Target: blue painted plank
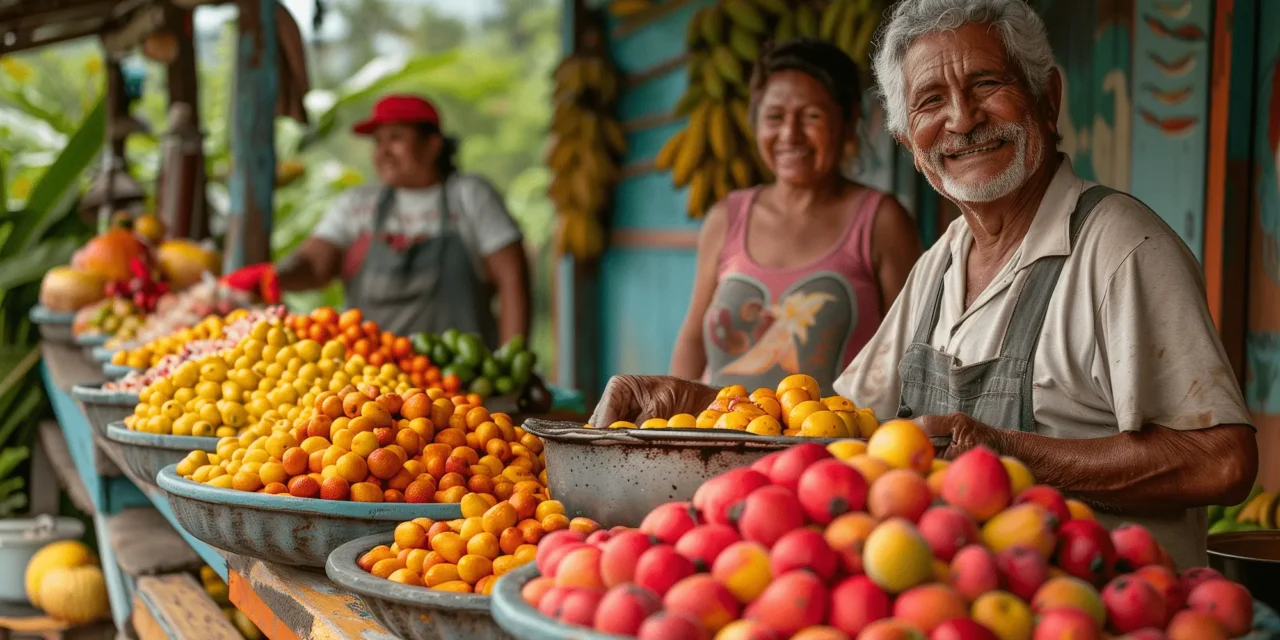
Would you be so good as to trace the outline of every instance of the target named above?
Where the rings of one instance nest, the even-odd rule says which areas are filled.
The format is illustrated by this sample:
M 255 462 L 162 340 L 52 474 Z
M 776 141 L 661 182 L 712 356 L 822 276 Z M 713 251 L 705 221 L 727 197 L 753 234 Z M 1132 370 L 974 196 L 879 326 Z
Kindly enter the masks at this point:
M 652 161 L 669 138 L 685 128 L 687 122 L 683 119 L 678 121 L 629 133 L 627 137 L 628 148 L 622 164 L 638 162 Z
M 1174 18 L 1156 8 L 1162 0 L 1138 0 L 1135 10 L 1133 73 L 1133 112 L 1131 192 L 1158 213 L 1182 238 L 1199 259 L 1203 256 L 1209 97 L 1209 76 L 1212 66 L 1209 39 L 1212 29 L 1212 0 L 1188 0 L 1191 12 L 1184 18 Z M 1159 67 L 1152 56 L 1168 61 L 1191 57 L 1195 65 L 1184 75 L 1170 74 Z M 1160 28 L 1197 28 L 1204 37 L 1198 40 L 1177 39 L 1157 33 Z M 1185 129 L 1167 130 L 1162 124 L 1171 125 L 1188 119 L 1190 123 Z M 1168 103 L 1178 96 L 1183 96 L 1175 104 Z
M 59 425 L 62 430 L 77 471 L 96 512 L 103 512 L 106 508 L 105 491 L 102 480 L 95 469 L 92 430 L 80 407 L 69 395 L 55 384 L 48 367 L 47 363 L 41 362 L 41 370 L 45 388 Z
M 269 260 L 276 164 L 275 139 L 275 113 L 279 84 L 277 59 L 276 0 L 256 0 L 247 4 L 241 3 L 242 10 L 257 9 L 257 29 L 249 33 L 243 28 L 253 20 L 243 15 L 238 19 L 241 30 L 236 49 L 235 85 L 231 139 L 233 158 L 230 186 L 231 205 L 228 212 L 228 235 L 224 258 L 224 272 L 231 272 L 251 261 Z
M 621 182 L 615 190 L 615 206 L 614 229 L 692 229 L 699 227 L 699 221 L 688 219 L 685 192 L 686 188 L 674 189 L 669 173 L 647 172 Z
M 128 627 L 132 604 L 132 594 L 125 575 L 120 569 L 115 556 L 115 551 L 111 544 L 105 515 L 100 511 L 93 515 L 94 527 L 97 532 L 98 550 L 109 599 L 113 620 L 118 630 L 122 632 Z
M 601 349 L 602 381 L 612 374 L 665 374 L 668 370 L 672 350 L 691 295 L 697 255 L 690 250 L 631 248 L 612 248 L 605 254 L 601 267 L 601 279 L 606 283 L 601 292 L 601 317 L 609 320 L 604 324 Z
M 624 123 L 638 118 L 669 113 L 686 90 L 688 83 L 686 68 L 682 66 L 661 75 L 649 79 L 643 83 L 627 89 L 620 97 L 616 110 L 619 120 Z
M 713 4 L 716 0 L 693 0 L 676 10 L 642 26 L 619 39 L 609 39 L 609 54 L 623 73 L 633 74 L 647 70 L 683 53 L 685 48 L 685 28 L 691 16 L 700 8 Z M 608 23 L 610 31 L 618 24 L 618 20 L 610 16 Z
M 227 563 L 225 558 L 220 552 L 209 545 L 191 536 L 181 525 L 174 514 L 164 491 L 154 487 L 148 487 L 145 492 L 150 502 L 165 518 L 201 558 L 208 565 L 226 582 L 227 578 Z

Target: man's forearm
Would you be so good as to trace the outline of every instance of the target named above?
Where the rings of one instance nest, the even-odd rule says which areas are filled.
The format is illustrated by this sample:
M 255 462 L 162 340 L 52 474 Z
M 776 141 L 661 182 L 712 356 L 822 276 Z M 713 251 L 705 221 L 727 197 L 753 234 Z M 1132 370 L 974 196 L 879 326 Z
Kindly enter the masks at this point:
M 295 252 L 279 261 L 276 265 L 276 274 L 279 285 L 282 291 L 307 291 L 321 288 L 328 285 L 330 278 L 328 273 L 317 265 L 305 254 Z
M 1103 511 L 1134 513 L 1167 511 L 1228 503 L 1242 487 L 1252 483 L 1257 467 L 1256 445 L 1251 449 L 1244 443 L 1252 438 L 1252 429 L 1243 425 L 1227 425 L 1196 431 L 1180 432 L 1152 424 L 1139 432 L 1089 439 L 1061 439 L 976 425 L 969 428 L 971 434 L 957 433 L 957 441 L 985 445 L 1001 454 L 1014 457 L 1026 464 L 1040 483 L 1052 486 Z

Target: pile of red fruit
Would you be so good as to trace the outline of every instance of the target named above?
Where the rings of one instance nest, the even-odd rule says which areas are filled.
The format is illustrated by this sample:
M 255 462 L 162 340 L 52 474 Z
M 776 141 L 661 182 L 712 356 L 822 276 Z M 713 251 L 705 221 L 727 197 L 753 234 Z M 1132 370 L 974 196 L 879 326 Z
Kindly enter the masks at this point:
M 638 527 L 583 534 L 563 530 L 545 536 L 535 558 L 541 576 L 524 585 L 522 597 L 543 615 L 602 632 L 651 640 L 906 640 L 1090 640 L 1120 636 L 1134 640 L 1210 640 L 1243 636 L 1252 627 L 1253 600 L 1245 588 L 1204 567 L 1176 575 L 1167 554 L 1144 527 L 1129 524 L 1108 532 L 1084 505 L 1066 500 L 1051 487 L 1031 484 L 1026 468 L 985 448 L 972 449 L 949 464 L 935 459 L 927 436 L 914 423 L 895 420 L 878 429 L 868 443 L 801 444 L 705 482 L 690 502 L 669 503 L 652 511 Z M 884 464 L 866 464 L 868 456 Z
M 150 268 L 142 258 L 134 256 L 130 259 L 129 268 L 132 277 L 126 280 L 110 281 L 105 286 L 105 292 L 108 297 L 113 297 L 129 299 L 137 308 L 147 313 L 153 312 L 158 302 L 162 296 L 169 292 L 169 285 L 161 281 L 158 274 Z

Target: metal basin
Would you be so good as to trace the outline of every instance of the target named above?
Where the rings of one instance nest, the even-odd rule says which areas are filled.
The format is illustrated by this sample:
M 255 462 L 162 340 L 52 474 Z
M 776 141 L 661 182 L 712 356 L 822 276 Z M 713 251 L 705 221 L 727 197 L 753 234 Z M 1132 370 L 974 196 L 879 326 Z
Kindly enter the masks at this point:
M 157 485 L 167 493 L 167 498 L 177 520 L 188 533 L 213 546 L 234 553 L 280 564 L 321 569 L 332 551 L 346 542 L 373 534 L 390 532 L 400 523 L 420 516 L 440 521 L 461 518 L 460 504 L 366 503 L 273 495 L 218 488 L 188 480 L 178 475 L 174 464 L 163 468 L 157 476 Z
M 192 451 L 199 450 L 211 453 L 215 452 L 220 438 L 173 435 L 163 435 L 129 430 L 121 423 L 114 423 L 108 426 L 106 438 L 116 445 L 120 452 L 130 479 L 137 483 L 155 485 L 158 473 L 165 467 L 179 463 Z
M 502 576 L 495 584 L 491 605 L 493 617 L 499 626 L 518 640 L 629 640 L 626 636 L 600 633 L 588 628 L 569 624 L 544 616 L 524 601 L 521 591 L 525 584 L 540 575 L 534 563 L 529 563 Z
M 138 393 L 106 390 L 99 385 L 74 385 L 71 390 L 71 397 L 82 404 L 86 416 L 94 430 L 104 437 L 107 435 L 107 428 L 110 424 L 120 422 L 133 413 L 139 401 Z
M 114 355 L 119 349 L 100 346 L 91 350 L 91 358 L 96 362 L 103 364 L 109 363 Z
M 129 374 L 135 372 L 142 372 L 139 369 L 123 365 L 119 365 L 108 362 L 102 365 L 103 373 L 108 380 L 114 381 L 119 380 Z
M 690 499 L 703 482 L 736 467 L 747 466 L 770 453 L 806 442 L 827 444 L 838 439 L 765 436 L 729 430 L 685 429 L 588 429 L 577 423 L 552 422 L 530 419 L 522 427 L 543 440 L 550 493 L 565 505 L 567 515 L 589 517 L 607 526 L 638 526 L 648 512 L 666 502 Z M 946 448 L 950 438 L 934 438 L 935 448 Z
M 377 620 L 393 634 L 407 640 L 505 640 L 512 638 L 495 623 L 490 612 L 490 596 L 454 593 L 401 584 L 375 577 L 359 568 L 356 563 L 360 555 L 379 545 L 390 545 L 394 540 L 393 534 L 383 533 L 360 538 L 342 545 L 331 553 L 325 566 L 327 576 L 338 586 L 357 595 Z
M 1280 608 L 1280 530 L 1220 533 L 1208 537 L 1208 549 L 1210 566 L 1228 578 L 1247 587 L 1255 599 L 1274 609 Z
M 43 340 L 64 344 L 74 344 L 72 330 L 75 314 L 69 313 L 55 312 L 39 305 L 30 310 L 29 317 L 32 322 L 37 325 Z

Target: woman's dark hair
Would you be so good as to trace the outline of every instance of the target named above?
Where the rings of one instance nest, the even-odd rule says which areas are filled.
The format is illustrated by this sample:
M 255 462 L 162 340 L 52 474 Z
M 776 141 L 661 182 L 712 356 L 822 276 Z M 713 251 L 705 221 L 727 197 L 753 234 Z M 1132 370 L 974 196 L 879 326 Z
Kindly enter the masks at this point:
M 455 138 L 444 134 L 437 125 L 430 123 L 419 123 L 415 125 L 418 135 L 425 140 L 438 135 L 442 141 L 441 149 L 437 159 L 437 168 L 442 178 L 450 176 L 457 171 L 456 161 L 459 145 L 459 141 Z
M 838 106 L 842 115 L 847 122 L 851 122 L 860 113 L 861 93 L 860 68 L 848 54 L 830 42 L 812 37 L 802 37 L 775 44 L 768 44 L 754 66 L 750 83 L 750 112 L 752 123 L 756 121 L 759 105 L 769 78 L 776 73 L 786 71 L 798 71 L 813 78 L 826 89 Z

